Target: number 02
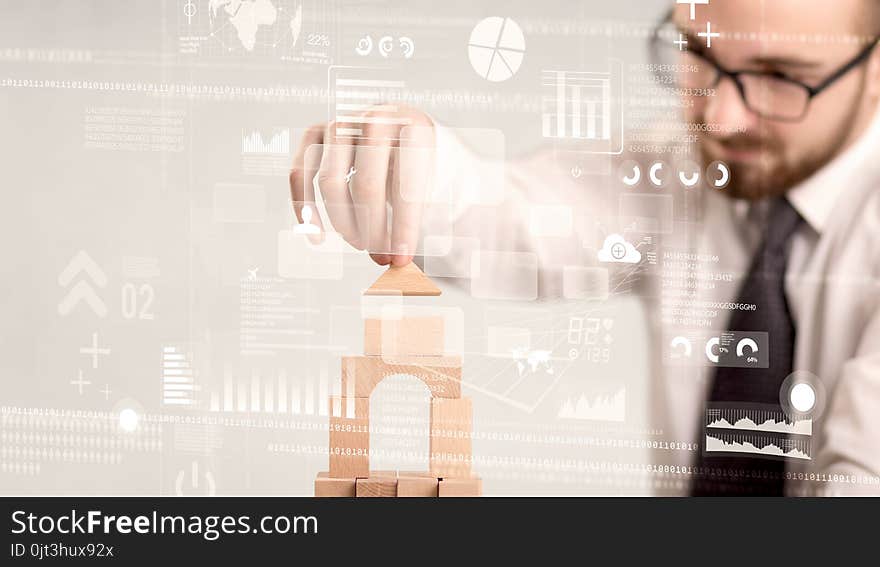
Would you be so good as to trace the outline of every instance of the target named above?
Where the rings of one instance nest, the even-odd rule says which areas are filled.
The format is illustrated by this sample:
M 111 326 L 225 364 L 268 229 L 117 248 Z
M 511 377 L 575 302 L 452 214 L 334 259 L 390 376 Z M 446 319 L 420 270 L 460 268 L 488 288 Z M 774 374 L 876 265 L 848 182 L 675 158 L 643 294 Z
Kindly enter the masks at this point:
M 122 287 L 122 314 L 125 319 L 133 319 L 154 320 L 154 314 L 150 311 L 154 296 L 154 290 L 152 286 L 148 284 L 143 284 L 137 287 L 132 283 L 125 283 Z

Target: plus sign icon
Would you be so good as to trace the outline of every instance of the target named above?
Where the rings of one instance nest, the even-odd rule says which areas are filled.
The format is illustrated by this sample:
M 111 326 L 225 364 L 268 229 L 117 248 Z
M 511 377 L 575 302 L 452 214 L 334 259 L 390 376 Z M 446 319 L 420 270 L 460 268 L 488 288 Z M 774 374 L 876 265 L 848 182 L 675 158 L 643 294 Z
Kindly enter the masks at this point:
M 678 5 L 689 5 L 689 19 L 692 21 L 696 19 L 696 9 L 698 5 L 708 6 L 711 0 L 675 0 Z M 706 21 L 706 30 L 695 34 L 699 37 L 705 39 L 707 49 L 712 48 L 712 39 L 720 37 L 720 33 L 712 31 L 712 26 L 711 21 Z M 678 41 L 674 42 L 678 47 L 681 52 L 688 46 L 686 40 L 681 34 Z
M 638 264 L 641 260 L 642 256 L 635 246 L 629 242 L 621 234 L 610 234 L 605 240 L 602 248 L 598 253 L 598 259 L 600 262 L 611 263 Z
M 677 4 L 690 4 L 690 19 L 694 20 L 696 16 L 696 5 L 708 5 L 711 0 L 677 0 Z

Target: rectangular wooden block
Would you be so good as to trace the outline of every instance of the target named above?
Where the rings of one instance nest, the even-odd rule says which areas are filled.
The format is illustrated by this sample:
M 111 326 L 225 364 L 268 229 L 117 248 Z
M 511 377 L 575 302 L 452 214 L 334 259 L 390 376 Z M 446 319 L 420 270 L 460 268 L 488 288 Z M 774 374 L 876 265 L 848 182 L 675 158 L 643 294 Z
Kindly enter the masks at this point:
M 315 497 L 356 497 L 356 479 L 352 478 L 330 478 L 328 472 L 320 472 L 315 481 Z
M 398 374 L 412 375 L 423 380 L 436 398 L 461 398 L 461 357 L 408 357 L 406 364 L 391 364 L 381 356 L 353 356 L 351 357 L 342 357 L 342 393 L 359 398 L 368 398 L 377 384 L 387 376 Z
M 478 497 L 482 495 L 482 479 L 475 477 L 470 478 L 460 478 L 450 479 L 444 478 L 439 481 L 438 486 L 438 491 L 439 497 Z
M 385 476 L 381 477 L 358 478 L 356 482 L 356 495 L 358 498 L 365 497 L 397 497 L 397 487 L 398 479 L 395 477 Z
M 469 477 L 471 473 L 472 447 L 472 404 L 470 398 L 452 399 L 442 399 L 436 398 L 431 400 L 430 451 L 430 472 L 438 477 Z
M 436 316 L 429 317 L 404 317 L 397 319 L 365 319 L 364 354 L 388 357 L 413 356 L 442 356 L 444 352 L 444 321 L 442 317 Z
M 329 477 L 334 478 L 363 478 L 369 476 L 369 398 L 351 398 L 331 396 L 330 401 L 329 436 Z
M 367 478 L 385 477 L 394 478 L 398 477 L 398 470 L 371 470 Z
M 398 478 L 397 493 L 398 497 L 438 497 L 438 485 L 439 479 L 433 476 L 429 473 L 419 474 L 419 476 L 412 476 L 411 473 L 405 473 L 401 472 Z

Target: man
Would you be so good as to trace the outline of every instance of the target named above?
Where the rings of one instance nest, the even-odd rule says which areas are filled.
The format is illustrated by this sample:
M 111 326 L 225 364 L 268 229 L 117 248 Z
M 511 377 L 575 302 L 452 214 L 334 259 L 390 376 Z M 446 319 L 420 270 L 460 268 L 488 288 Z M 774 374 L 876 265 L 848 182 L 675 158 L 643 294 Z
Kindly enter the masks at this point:
M 699 495 L 865 492 L 880 493 L 880 423 L 874 415 L 880 403 L 880 202 L 876 185 L 880 180 L 869 132 L 880 95 L 880 53 L 874 48 L 880 27 L 880 8 L 875 0 L 842 0 L 834 3 L 797 0 L 714 0 L 708 5 L 676 5 L 668 22 L 689 44 L 676 58 L 680 70 L 673 79 L 684 98 L 684 120 L 703 126 L 696 149 L 705 167 L 717 160 L 729 165 L 730 181 L 722 193 L 705 189 L 697 201 L 698 213 L 685 224 L 699 229 L 658 239 L 658 250 L 687 251 L 697 257 L 720 258 L 719 264 L 704 269 L 735 275 L 728 285 L 711 286 L 687 297 L 687 305 L 722 305 L 715 327 L 741 333 L 766 333 L 769 355 L 762 367 L 711 364 L 694 375 L 667 365 L 667 338 L 685 332 L 686 323 L 664 316 L 662 292 L 642 286 L 658 357 L 654 401 L 655 421 L 671 439 L 699 441 L 701 450 L 672 459 L 687 475 L 681 492 Z M 421 233 L 435 229 L 429 206 L 436 192 L 478 172 L 481 164 L 439 128 L 435 139 L 432 120 L 416 110 L 406 110 L 407 127 L 370 124 L 360 140 L 338 139 L 334 123 L 306 133 L 290 177 L 296 212 L 322 198 L 334 229 L 356 248 L 368 250 L 378 264 L 404 265 L 414 258 Z M 545 157 L 510 164 L 504 201 L 492 207 L 497 222 L 460 204 L 472 196 L 458 194 L 452 201 L 454 233 L 476 236 L 482 250 L 531 250 L 541 259 L 541 294 L 559 294 L 559 266 L 583 263 L 582 236 L 576 226 L 572 247 L 543 241 L 528 232 L 530 204 L 547 201 L 547 192 L 570 193 L 572 184 L 565 171 L 550 171 Z M 617 192 L 609 199 L 586 195 L 569 203 L 601 217 L 614 217 Z M 709 44 L 698 35 L 709 23 L 727 32 Z M 718 432 L 722 412 L 750 415 Z M 424 147 L 435 145 L 439 170 L 434 177 Z M 343 177 L 353 166 L 357 173 L 348 186 Z M 389 231 L 386 200 L 392 211 Z M 312 177 L 321 190 L 314 194 Z M 794 429 L 799 422 L 812 429 Z

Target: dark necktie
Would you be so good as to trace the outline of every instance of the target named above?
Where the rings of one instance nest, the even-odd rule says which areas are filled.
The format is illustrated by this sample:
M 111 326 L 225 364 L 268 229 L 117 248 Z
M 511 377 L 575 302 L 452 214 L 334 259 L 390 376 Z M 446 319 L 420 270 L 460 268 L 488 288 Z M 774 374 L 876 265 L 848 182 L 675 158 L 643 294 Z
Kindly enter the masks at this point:
M 711 403 L 780 405 L 780 389 L 785 378 L 792 372 L 795 329 L 784 292 L 784 279 L 790 247 L 789 240 L 803 219 L 784 197 L 771 204 L 763 241 L 754 257 L 748 274 L 739 291 L 738 304 L 755 304 L 756 308 L 753 312 L 739 309 L 733 312 L 727 328 L 732 331 L 763 331 L 768 333 L 769 347 L 769 368 L 746 368 L 716 367 L 707 402 Z M 691 494 L 697 496 L 728 495 L 783 495 L 785 463 L 783 458 L 773 459 L 755 455 L 714 456 L 701 451 L 695 463 L 698 468 L 691 486 Z M 701 445 L 705 443 L 705 416 L 701 416 Z

